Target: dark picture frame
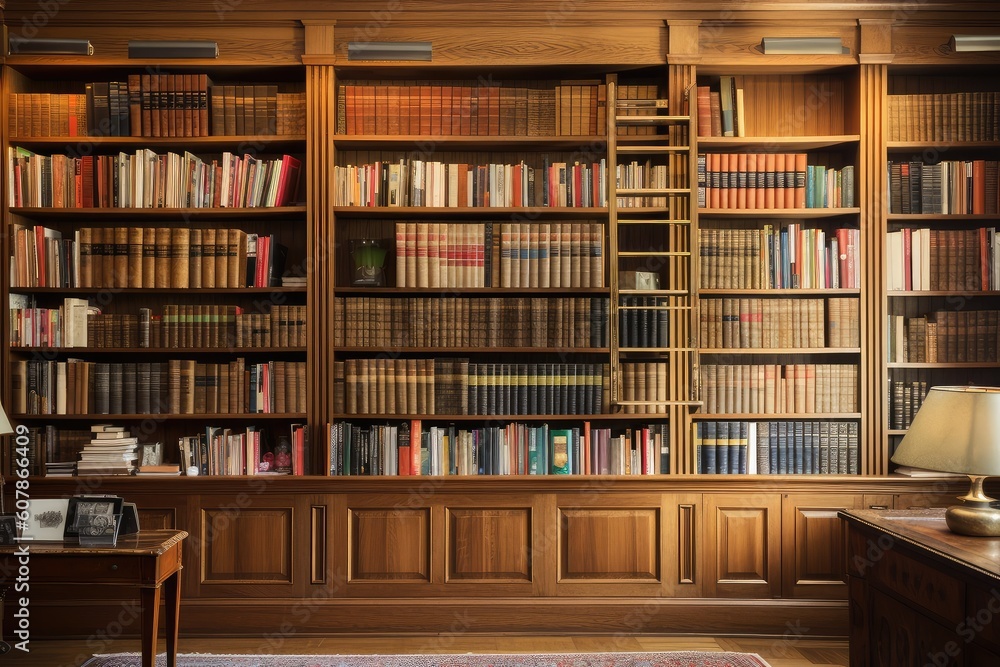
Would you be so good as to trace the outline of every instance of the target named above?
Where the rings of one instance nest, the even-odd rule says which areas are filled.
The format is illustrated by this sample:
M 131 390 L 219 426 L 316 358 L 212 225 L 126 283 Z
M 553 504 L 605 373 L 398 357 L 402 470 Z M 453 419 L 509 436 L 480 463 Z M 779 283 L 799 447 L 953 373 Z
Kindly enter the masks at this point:
M 121 515 L 124 503 L 123 498 L 117 496 L 95 495 L 83 495 L 70 497 L 64 534 L 64 539 L 79 539 L 81 535 L 92 537 L 114 534 L 115 522 Z
M 12 545 L 17 543 L 18 537 L 18 533 L 16 521 L 16 516 L 13 514 L 4 514 L 0 516 L 0 545 Z

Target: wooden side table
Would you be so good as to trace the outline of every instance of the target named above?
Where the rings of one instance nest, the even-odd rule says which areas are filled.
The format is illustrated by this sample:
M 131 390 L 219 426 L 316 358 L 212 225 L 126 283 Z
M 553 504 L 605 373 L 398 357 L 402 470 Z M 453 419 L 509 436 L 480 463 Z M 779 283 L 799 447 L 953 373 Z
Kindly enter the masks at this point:
M 142 667 L 155 667 L 161 591 L 166 611 L 166 650 L 168 667 L 175 667 L 179 624 L 180 600 L 180 573 L 182 569 L 182 543 L 189 533 L 179 530 L 152 530 L 119 537 L 115 546 L 84 546 L 73 543 L 41 543 L 25 542 L 18 545 L 0 547 L 0 566 L 9 567 L 6 571 L 17 571 L 23 549 L 27 549 L 30 581 L 34 583 L 63 585 L 69 591 L 75 586 L 93 584 L 140 589 L 142 653 Z

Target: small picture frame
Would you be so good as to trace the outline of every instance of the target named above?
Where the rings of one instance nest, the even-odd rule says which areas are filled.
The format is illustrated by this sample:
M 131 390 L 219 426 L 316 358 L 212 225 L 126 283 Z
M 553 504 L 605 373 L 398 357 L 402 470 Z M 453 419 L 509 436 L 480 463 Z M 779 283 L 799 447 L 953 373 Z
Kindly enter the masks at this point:
M 16 516 L 12 514 L 4 514 L 0 516 L 0 545 L 11 545 L 16 544 L 18 536 L 17 531 Z
M 64 534 L 67 518 L 69 499 L 31 499 L 28 503 L 27 516 L 19 536 L 19 542 L 59 542 L 64 540 Z
M 124 501 L 120 496 L 91 495 L 72 496 L 68 501 L 68 509 L 64 533 L 64 540 L 80 540 L 84 538 L 92 538 L 115 535 L 120 519 Z
M 163 463 L 162 456 L 162 443 L 158 442 L 154 443 L 141 444 L 141 451 L 140 466 L 147 466 L 160 465 Z

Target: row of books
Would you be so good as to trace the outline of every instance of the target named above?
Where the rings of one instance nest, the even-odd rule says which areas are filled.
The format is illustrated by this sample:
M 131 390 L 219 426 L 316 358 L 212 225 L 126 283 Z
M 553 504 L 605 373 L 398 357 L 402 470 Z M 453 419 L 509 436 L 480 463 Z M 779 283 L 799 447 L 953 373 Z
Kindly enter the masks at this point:
M 134 154 L 121 152 L 116 155 L 39 155 L 21 147 L 10 146 L 9 150 L 8 201 L 11 207 L 92 208 L 173 208 L 276 207 L 287 206 L 298 200 L 301 161 L 292 155 L 263 159 L 247 153 L 241 156 L 227 151 L 210 161 L 189 152 L 158 154 L 150 149 L 137 149 Z
M 888 325 L 888 362 L 936 363 L 993 362 L 1000 360 L 1000 310 L 948 310 L 920 316 L 890 315 Z
M 853 421 L 703 421 L 696 424 L 694 444 L 697 473 L 708 474 L 859 474 L 859 424 Z
M 183 470 L 197 469 L 199 475 L 305 475 L 307 471 L 309 440 L 308 424 L 294 423 L 289 426 L 289 433 L 269 437 L 269 430 L 256 425 L 237 428 L 207 425 L 198 434 L 179 436 L 178 441 L 178 456 Z
M 616 102 L 615 116 L 655 116 L 669 111 L 667 101 L 661 93 L 659 85 L 654 83 L 619 83 L 616 88 Z M 660 129 L 654 125 L 641 125 L 626 123 L 618 123 L 616 129 L 616 135 L 656 135 Z M 670 145 L 688 145 L 687 137 L 675 142 L 671 136 Z M 670 130 L 682 128 L 676 126 L 671 126 Z
M 226 84 L 209 86 L 210 135 L 215 136 L 252 135 L 259 136 L 276 135 L 280 136 L 305 135 L 306 92 L 280 92 L 275 84 L 234 85 Z
M 618 329 L 619 348 L 665 348 L 669 346 L 669 330 L 670 308 L 668 299 L 661 297 L 631 296 L 619 296 Z
M 617 164 L 615 168 L 615 178 L 616 190 L 654 190 L 671 188 L 669 165 L 661 164 L 656 164 L 647 159 L 643 163 L 635 160 L 625 163 Z M 619 195 L 616 199 L 617 207 L 622 208 L 635 208 L 658 207 L 666 206 L 668 201 L 667 197 L 653 194 Z
M 532 136 L 551 136 L 602 135 L 606 133 L 606 85 L 595 80 L 574 81 L 495 82 L 465 81 L 391 84 L 361 81 L 341 85 L 338 89 L 338 134 L 357 135 Z
M 240 358 L 226 363 L 203 363 L 192 360 L 172 359 L 166 362 L 96 362 L 73 359 L 65 361 L 39 360 L 13 360 L 11 364 L 12 412 L 16 414 L 179 414 L 305 413 L 305 362 L 275 361 L 248 363 Z
M 972 91 L 968 92 L 908 94 L 893 94 L 888 96 L 888 109 L 887 140 L 892 141 L 1000 141 L 1000 92 L 990 91 Z
M 567 474 L 582 475 L 648 475 L 669 473 L 670 452 L 669 431 L 666 423 L 612 429 L 592 427 L 589 421 L 577 426 L 515 422 L 466 429 L 455 425 L 423 425 L 420 419 L 408 422 L 381 424 L 366 424 L 340 421 L 326 426 L 331 461 L 330 474 L 342 476 L 357 475 L 382 476 L 527 475 Z
M 719 77 L 720 81 L 715 91 L 711 85 L 697 85 L 696 90 L 698 129 L 698 137 L 725 136 L 746 136 L 744 88 L 737 86 L 734 76 L 724 75 Z
M 335 363 L 335 411 L 350 414 L 502 415 L 519 414 L 590 414 L 603 412 L 608 404 L 603 397 L 608 387 L 608 365 L 593 363 L 470 363 L 468 359 L 378 359 L 349 359 Z
M 82 227 L 74 231 L 72 238 L 64 238 L 61 229 L 13 224 L 13 259 L 11 267 L 11 282 L 14 287 L 155 288 L 229 288 L 281 286 L 288 249 L 272 235 L 249 234 L 239 229 L 172 227 Z
M 698 157 L 698 200 L 700 208 L 729 209 L 838 208 L 855 206 L 854 165 L 839 168 L 807 164 L 808 155 L 803 153 L 794 154 L 772 153 L 700 153 Z
M 701 393 L 704 399 L 704 411 L 709 414 L 732 414 L 749 413 L 772 414 L 804 414 L 858 412 L 859 406 L 859 369 L 857 364 L 827 364 L 798 363 L 788 364 L 702 364 L 700 371 Z
M 860 287 L 860 230 L 848 228 L 826 229 L 807 227 L 798 222 L 776 224 L 760 222 L 760 228 L 736 229 L 705 226 L 699 231 L 700 287 L 715 289 L 792 289 L 841 288 L 856 289 Z
M 567 287 L 604 287 L 604 226 L 595 222 L 526 223 L 487 222 L 476 224 L 450 223 L 397 222 L 395 226 L 396 286 L 405 288 L 526 287 L 554 288 Z
M 973 160 L 947 160 L 931 164 L 918 161 L 891 161 L 887 163 L 889 212 L 895 214 L 997 214 L 1000 209 L 1000 161 L 977 159 Z
M 915 291 L 938 290 L 971 291 L 1000 290 L 1000 237 L 994 228 L 980 227 L 976 229 L 961 229 L 905 228 L 886 233 L 887 262 L 886 275 L 886 288 L 890 291 Z
M 701 298 L 700 303 L 700 347 L 714 349 L 797 348 L 847 348 L 860 346 L 859 302 L 857 298 L 836 298 L 778 299 L 748 297 L 744 298 Z
M 8 100 L 8 127 L 12 138 L 106 136 L 158 137 L 305 135 L 305 92 L 278 92 L 277 85 L 211 85 L 204 74 L 129 75 L 128 81 L 94 82 L 85 84 L 85 93 L 10 93 Z
M 889 428 L 899 430 L 908 429 L 914 417 L 925 399 L 931 383 L 927 372 L 922 370 L 906 369 L 891 369 L 889 376 Z
M 58 308 L 17 307 L 13 304 L 27 299 L 26 295 L 12 295 L 9 333 L 10 347 L 51 348 L 206 348 L 304 347 L 306 339 L 306 306 L 272 305 L 269 313 L 247 313 L 239 306 L 214 304 L 206 305 L 163 305 L 163 315 L 153 315 L 150 308 L 139 308 L 139 314 L 119 313 L 102 313 L 100 308 L 89 305 L 86 299 L 66 297 Z
M 556 287 L 604 287 L 605 230 L 602 224 L 594 222 L 564 222 L 560 223 L 504 223 L 500 225 L 500 287 Z
M 484 349 L 503 347 L 566 348 L 600 348 L 608 346 L 608 298 L 598 297 L 334 297 L 333 343 L 335 347 L 365 347 L 388 348 L 421 347 L 454 347 Z
M 475 164 L 400 158 L 398 162 L 379 162 L 355 165 L 334 166 L 334 206 L 395 207 L 607 207 L 607 172 L 605 159 L 588 163 L 552 161 L 544 154 L 538 164 L 529 164 L 522 160 L 517 163 L 495 163 Z
M 620 389 L 621 411 L 626 414 L 643 414 L 666 413 L 667 409 L 666 401 L 669 397 L 669 364 L 665 362 L 644 361 L 642 362 L 622 362 L 617 380 Z

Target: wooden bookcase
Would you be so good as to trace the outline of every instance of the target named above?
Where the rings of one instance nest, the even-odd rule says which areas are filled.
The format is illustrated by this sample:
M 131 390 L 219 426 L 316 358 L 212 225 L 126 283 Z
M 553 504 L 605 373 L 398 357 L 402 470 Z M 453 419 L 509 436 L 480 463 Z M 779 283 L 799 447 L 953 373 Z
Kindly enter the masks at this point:
M 887 158 L 915 150 L 888 140 L 888 98 L 911 73 L 931 75 L 918 91 L 930 91 L 953 72 L 984 74 L 980 90 L 994 89 L 995 54 L 945 54 L 937 48 L 966 21 L 990 32 L 1000 16 L 965 5 L 954 15 L 899 4 L 910 20 L 897 22 L 861 3 L 802 12 L 771 6 L 754 10 L 690 3 L 660 9 L 601 1 L 552 17 L 546 8 L 520 5 L 516 30 L 507 29 L 508 8 L 477 1 L 462 15 L 422 1 L 374 21 L 368 10 L 337 3 L 323 9 L 295 0 L 276 8 L 255 1 L 220 7 L 152 2 L 149 15 L 125 14 L 109 0 L 94 0 L 85 10 L 67 6 L 38 29 L 47 37 L 88 37 L 95 45 L 94 57 L 8 54 L 3 65 L 3 146 L 24 146 L 38 153 L 69 152 L 67 137 L 11 137 L 9 93 L 81 91 L 84 83 L 150 71 L 206 72 L 221 83 L 269 83 L 305 93 L 306 130 L 294 137 L 118 138 L 88 142 L 94 155 L 150 148 L 212 155 L 248 149 L 302 158 L 304 190 L 296 207 L 221 211 L 3 209 L 4 224 L 41 224 L 67 233 L 82 227 L 209 227 L 217 224 L 279 235 L 308 276 L 304 289 L 114 289 L 113 313 L 175 303 L 306 306 L 305 347 L 226 352 L 221 356 L 304 361 L 306 368 L 306 410 L 290 414 L 225 416 L 227 425 L 261 424 L 275 434 L 302 420 L 312 428 L 308 475 L 301 477 L 94 478 L 103 491 L 137 502 L 144 526 L 188 529 L 182 635 L 270 633 L 293 600 L 309 613 L 293 618 L 298 635 L 344 632 L 439 632 L 460 618 L 463 630 L 490 632 L 723 632 L 780 635 L 792 624 L 819 635 L 846 635 L 848 621 L 840 509 L 949 505 L 962 484 L 892 476 L 889 378 L 904 370 L 888 359 L 889 316 L 932 313 L 954 293 L 897 294 L 886 291 L 886 234 L 902 227 L 996 227 L 991 216 L 897 217 L 886 209 Z M 398 425 L 415 421 L 457 430 L 515 423 L 612 430 L 654 424 L 669 436 L 669 462 L 655 475 L 332 475 L 325 424 Z M 543 414 L 461 414 L 387 405 L 347 406 L 347 364 L 375 359 L 375 388 L 395 360 L 468 359 L 470 364 L 592 364 L 608 367 L 601 410 L 577 415 L 561 407 Z M 599 286 L 561 287 L 397 284 L 397 222 L 416 227 L 478 228 L 501 225 L 594 224 L 603 240 Z M 345 85 L 397 86 L 454 86 L 471 81 L 486 87 L 538 89 L 561 82 L 596 82 L 605 89 L 604 121 L 568 137 L 550 129 L 530 137 L 490 128 L 483 134 L 391 133 L 389 123 L 351 134 L 346 127 Z M 360 206 L 338 199 L 338 175 L 345 166 L 417 159 L 455 163 L 544 163 L 606 161 L 607 203 L 582 207 Z M 848 287 L 712 286 L 705 241 L 794 224 L 804 229 L 859 231 L 858 284 Z M 806 421 L 857 425 L 857 467 L 846 474 L 699 475 L 698 428 L 708 424 Z M 817 165 L 855 168 L 854 205 L 831 208 L 698 208 L 698 155 L 758 155 L 807 153 Z M 494 299 L 537 305 L 543 300 L 607 302 L 606 338 L 482 343 L 485 325 L 458 337 L 439 325 L 427 339 L 387 338 L 384 304 L 428 305 L 432 317 L 457 319 L 462 308 Z M 854 404 L 825 412 L 710 407 L 702 371 L 707 366 L 829 364 L 851 366 Z M 701 317 L 744 301 L 827 314 L 822 339 L 750 347 L 729 346 L 703 331 Z M 698 134 L 697 89 L 730 75 L 742 78 L 747 123 L 743 137 L 705 137 Z M 59 591 L 40 589 L 32 618 L 59 635 L 89 636 L 118 612 L 95 594 L 88 615 L 67 615 Z M 224 416 L 170 414 L 162 420 L 133 415 L 13 416 L 16 424 L 82 427 L 99 420 L 146 424 L 168 439 Z M 157 38 L 218 40 L 220 58 L 169 63 L 127 59 L 127 42 L 138 34 Z M 348 43 L 358 41 L 433 41 L 431 62 L 362 62 L 348 59 Z M 850 54 L 766 56 L 756 49 L 764 35 L 838 34 Z M 383 286 L 355 285 L 352 244 L 368 239 L 387 249 Z M 631 310 L 660 310 L 664 299 L 669 336 L 648 347 L 627 339 Z M 616 168 L 634 161 L 666 166 L 671 178 L 636 192 L 614 182 Z M 638 364 L 666 371 L 666 385 L 643 401 L 617 382 Z M 4 274 L 0 292 L 33 294 L 40 305 L 57 306 L 64 296 L 95 296 L 84 289 L 15 288 Z M 31 477 L 32 497 L 72 495 L 81 480 Z M 118 360 L 124 349 L 56 350 L 54 359 Z M 828 326 L 831 308 L 847 305 L 850 337 L 833 344 Z M 3 17 L 12 32 L 38 10 L 33 3 L 8 2 Z M 994 370 L 988 361 L 973 368 L 928 367 L 935 380 L 973 372 L 983 382 Z M 15 362 L 45 352 L 4 346 L 0 360 L 6 378 Z M 667 100 L 667 113 L 631 115 L 643 97 Z M 187 358 L 189 350 L 142 349 L 150 362 Z M 996 146 L 956 144 L 956 156 L 973 159 Z M 633 289 L 639 271 L 658 277 L 658 290 Z M 621 206 L 618 197 L 656 197 L 641 207 Z M 191 358 L 219 360 L 215 349 L 190 350 Z M 969 300 L 995 307 L 995 295 L 975 293 Z M 13 405 L 10 382 L 3 386 L 4 406 Z M 8 234 L 0 249 L 10 257 L 14 241 Z
M 75 461 L 95 422 L 125 425 L 144 442 L 164 442 L 164 462 L 181 463 L 177 439 L 211 430 L 258 438 L 265 452 L 281 446 L 291 455 L 291 424 L 307 423 L 307 287 L 283 285 L 282 274 L 306 277 L 308 255 L 304 180 L 298 172 L 305 153 L 304 113 L 294 128 L 287 117 L 289 105 L 301 106 L 305 92 L 300 68 L 265 67 L 252 70 L 210 64 L 130 68 L 127 63 L 55 70 L 44 61 L 7 65 L 4 75 L 5 147 L 7 156 L 4 252 L 13 262 L 5 283 L 13 314 L 5 326 L 4 368 L 11 382 L 5 397 L 11 417 L 31 431 L 31 474 L 42 475 L 48 462 Z M 205 446 L 190 459 L 205 474 L 246 474 L 248 449 L 232 440 L 215 454 Z M 69 323 L 72 301 L 80 303 L 81 317 Z M 283 189 L 281 206 L 268 205 L 268 187 L 272 203 Z M 264 240 L 273 252 L 265 263 Z M 280 180 L 278 165 L 289 175 Z
M 994 384 L 999 366 L 997 339 L 998 281 L 994 270 L 998 213 L 994 191 L 998 180 L 995 156 L 1000 139 L 996 129 L 997 82 L 977 67 L 955 68 L 901 66 L 889 68 L 888 89 L 889 134 L 887 138 L 889 193 L 886 209 L 887 230 L 888 360 L 889 456 L 905 432 L 929 387 L 937 385 Z

